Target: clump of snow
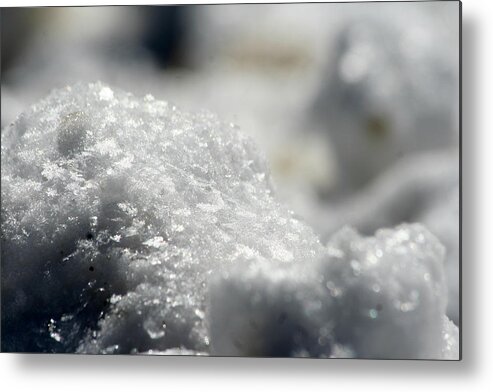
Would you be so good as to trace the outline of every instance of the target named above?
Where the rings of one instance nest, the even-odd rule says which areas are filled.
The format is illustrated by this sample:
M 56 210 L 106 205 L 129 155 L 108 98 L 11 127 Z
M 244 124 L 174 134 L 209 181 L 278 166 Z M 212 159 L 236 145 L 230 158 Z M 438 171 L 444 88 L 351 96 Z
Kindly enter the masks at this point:
M 208 277 L 226 266 L 253 258 L 286 262 L 314 259 L 324 251 L 314 234 L 273 198 L 268 170 L 262 157 L 248 138 L 242 135 L 234 125 L 222 123 L 209 113 L 189 114 L 150 96 L 141 99 L 99 83 L 81 84 L 55 91 L 35 105 L 2 133 L 2 319 L 3 349 L 21 351 L 142 352 L 179 347 L 207 352 L 209 343 L 204 320 L 204 301 Z
M 419 224 L 379 230 L 374 237 L 362 237 L 353 230 L 346 228 L 337 233 L 328 244 L 326 257 L 314 263 L 303 262 L 281 265 L 261 262 L 236 267 L 216 279 L 210 291 L 209 314 L 212 353 L 226 355 L 345 357 L 372 358 L 439 358 L 458 359 L 458 329 L 445 317 L 446 299 L 446 287 L 443 268 L 444 248 L 430 232 Z
M 459 319 L 459 174 L 458 156 L 456 151 L 441 150 L 410 155 L 402 159 L 375 179 L 371 184 L 353 196 L 339 202 L 335 202 L 312 209 L 306 209 L 302 215 L 323 239 L 328 239 L 344 225 L 348 225 L 367 235 L 374 233 L 379 227 L 391 227 L 403 222 L 422 222 L 439 240 L 446 248 L 445 266 L 448 290 L 447 316 L 458 325 Z
M 459 186 L 457 181 L 455 188 L 443 195 L 443 200 L 435 200 L 433 204 L 423 212 L 418 219 L 430 229 L 440 240 L 445 247 L 446 251 L 446 260 L 445 264 L 446 276 L 448 287 L 448 298 L 447 315 L 454 323 L 459 324 L 460 316 L 460 292 L 460 270 L 459 266 L 460 256 L 460 233 Z

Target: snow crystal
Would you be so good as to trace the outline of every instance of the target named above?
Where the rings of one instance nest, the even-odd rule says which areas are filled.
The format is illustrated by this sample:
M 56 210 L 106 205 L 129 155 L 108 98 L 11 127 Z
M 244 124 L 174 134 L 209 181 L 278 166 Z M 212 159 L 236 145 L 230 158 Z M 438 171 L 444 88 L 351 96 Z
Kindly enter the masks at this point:
M 326 257 L 314 263 L 293 263 L 288 265 L 259 262 L 246 266 L 238 266 L 216 278 L 210 291 L 209 314 L 212 353 L 224 355 L 287 356 L 305 352 L 308 356 L 328 357 L 458 359 L 458 329 L 445 317 L 446 293 L 443 267 L 444 247 L 421 225 L 403 225 L 395 228 L 379 230 L 374 237 L 362 237 L 349 227 L 337 233 L 329 243 Z
M 113 97 L 113 91 L 108 87 L 104 87 L 100 90 L 99 95 L 99 97 L 101 100 L 108 101 L 112 99 Z

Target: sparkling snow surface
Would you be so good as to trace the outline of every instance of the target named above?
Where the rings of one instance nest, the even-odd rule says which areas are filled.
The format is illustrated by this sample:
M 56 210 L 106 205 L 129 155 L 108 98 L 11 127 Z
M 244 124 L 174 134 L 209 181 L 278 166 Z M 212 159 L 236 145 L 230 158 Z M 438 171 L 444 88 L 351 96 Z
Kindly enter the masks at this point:
M 234 124 L 224 123 L 209 113 L 188 114 L 149 95 L 141 99 L 99 83 L 78 85 L 57 90 L 22 114 L 12 125 L 2 131 L 2 245 L 2 350 L 23 351 L 166 354 L 274 355 L 341 357 L 458 358 L 458 330 L 445 316 L 447 294 L 443 268 L 444 248 L 423 226 L 411 225 L 377 231 L 375 237 L 362 238 L 352 229 L 343 229 L 324 247 L 315 233 L 274 198 L 266 163 L 251 141 Z
M 379 230 L 374 237 L 360 237 L 353 229 L 345 228 L 338 232 L 328 244 L 326 257 L 314 263 L 297 262 L 279 267 L 263 262 L 237 267 L 230 273 L 223 274 L 212 287 L 210 299 L 210 316 L 212 353 L 235 355 L 274 356 L 337 356 L 363 358 L 457 358 L 458 330 L 444 315 L 445 309 L 446 288 L 442 264 L 444 248 L 425 228 L 417 224 Z

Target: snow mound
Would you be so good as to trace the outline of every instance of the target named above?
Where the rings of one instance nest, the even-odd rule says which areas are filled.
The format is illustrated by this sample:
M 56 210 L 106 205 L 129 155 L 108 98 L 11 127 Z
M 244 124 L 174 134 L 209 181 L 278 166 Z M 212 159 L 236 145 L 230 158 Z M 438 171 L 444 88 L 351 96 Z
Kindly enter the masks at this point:
M 209 318 L 212 353 L 224 355 L 281 356 L 313 356 L 326 357 L 452 359 L 458 359 L 458 329 L 445 317 L 446 301 L 446 287 L 443 268 L 444 248 L 433 235 L 419 224 L 379 230 L 374 237 L 362 237 L 350 228 L 343 229 L 334 236 L 328 245 L 326 257 L 314 263 L 295 263 L 279 266 L 263 262 L 240 266 L 216 278 L 210 291 L 209 306 Z
M 459 234 L 459 158 L 456 151 L 438 151 L 413 154 L 402 159 L 387 170 L 360 192 L 344 200 L 308 210 L 303 214 L 306 220 L 320 235 L 322 239 L 328 239 L 344 225 L 351 226 L 363 234 L 369 235 L 382 227 L 391 227 L 404 222 L 419 222 L 425 225 L 440 241 L 446 248 L 445 266 L 448 288 L 448 297 L 447 316 L 457 324 L 459 323 L 459 263 L 460 259 L 459 250 L 460 241 Z
M 323 253 L 323 248 L 311 230 L 297 220 L 273 198 L 268 170 L 262 157 L 247 137 L 243 136 L 234 124 L 225 124 L 209 113 L 188 114 L 149 95 L 141 99 L 99 83 L 81 84 L 55 91 L 18 118 L 15 123 L 2 132 L 2 229 L 2 348 L 7 351 L 99 352 L 116 353 L 158 351 L 176 348 L 207 352 L 209 341 L 204 321 L 205 292 L 208 278 L 222 268 L 252 258 L 281 263 L 314 259 Z

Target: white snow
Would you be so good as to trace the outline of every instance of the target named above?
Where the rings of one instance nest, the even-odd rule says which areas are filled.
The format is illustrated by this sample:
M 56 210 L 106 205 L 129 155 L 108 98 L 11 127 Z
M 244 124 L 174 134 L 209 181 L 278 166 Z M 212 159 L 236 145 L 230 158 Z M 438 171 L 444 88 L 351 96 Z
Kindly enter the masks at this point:
M 350 228 L 343 229 L 334 236 L 328 245 L 327 256 L 314 263 L 300 261 L 285 266 L 262 262 L 235 267 L 214 280 L 209 296 L 209 318 L 212 353 L 225 355 L 276 356 L 316 356 L 325 357 L 453 359 L 458 359 L 458 329 L 445 317 L 446 293 L 443 266 L 444 247 L 421 225 L 403 225 L 392 229 L 379 230 L 374 237 L 362 237 Z
M 361 188 L 405 154 L 457 146 L 459 129 L 457 104 L 459 100 L 458 24 L 445 23 L 447 19 L 458 18 L 458 8 L 435 5 L 435 10 L 431 2 L 428 9 L 421 5 L 398 12 L 393 4 L 381 4 L 347 18 L 342 27 L 335 33 L 325 72 L 320 72 L 319 87 L 314 99 L 313 113 L 320 123 L 319 131 L 327 136 L 337 157 L 337 196 L 345 195 Z
M 293 259 L 310 260 L 323 253 L 323 248 L 311 229 L 295 220 L 289 211 L 273 198 L 268 171 L 261 154 L 247 137 L 208 113 L 188 114 L 164 102 L 136 98 L 129 94 L 114 89 L 111 101 L 99 100 L 110 88 L 100 83 L 77 85 L 56 91 L 35 105 L 2 133 L 2 268 L 4 347 L 18 350 L 101 352 L 117 344 L 116 352 L 159 350 L 180 346 L 199 351 L 208 350 L 207 334 L 202 316 L 207 279 L 224 266 L 241 262 L 240 249 L 252 249 L 258 259 L 275 257 L 287 262 Z M 46 324 L 52 319 L 56 322 L 60 341 L 51 339 Z M 70 321 L 60 322 L 63 315 L 71 315 Z
M 301 214 L 322 237 L 328 240 L 342 225 L 348 225 L 367 235 L 374 233 L 379 227 L 390 227 L 403 222 L 422 222 L 445 245 L 446 251 L 445 265 L 448 291 L 448 304 L 447 315 L 458 325 L 459 319 L 459 168 L 457 150 L 440 150 L 410 155 L 400 160 L 374 180 L 371 184 L 352 196 L 338 202 L 320 204 L 318 208 L 308 209 Z
M 378 231 L 375 237 L 363 238 L 351 229 L 344 229 L 324 247 L 312 230 L 275 199 L 266 162 L 253 143 L 237 129 L 206 112 L 186 113 L 162 101 L 136 97 L 98 82 L 58 89 L 23 113 L 12 125 L 2 131 L 2 339 L 3 350 L 106 353 L 208 353 L 226 355 L 290 355 L 295 356 L 421 358 L 458 358 L 457 329 L 445 316 L 447 293 L 443 270 L 444 249 L 432 234 L 417 224 Z

